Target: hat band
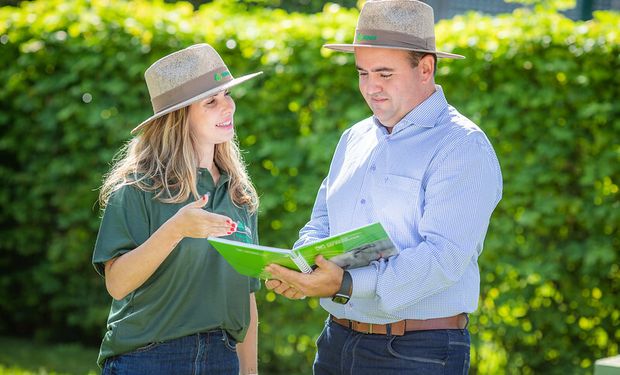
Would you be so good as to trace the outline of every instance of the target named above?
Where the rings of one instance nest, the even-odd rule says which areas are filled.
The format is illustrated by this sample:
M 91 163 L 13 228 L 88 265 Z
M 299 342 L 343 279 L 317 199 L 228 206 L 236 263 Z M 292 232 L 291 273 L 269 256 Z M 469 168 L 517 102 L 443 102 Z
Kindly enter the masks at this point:
M 421 38 L 408 34 L 397 32 L 382 30 L 360 29 L 356 29 L 354 44 L 369 45 L 404 48 L 409 49 L 414 49 L 425 50 L 430 52 L 435 50 L 435 37 Z
M 226 67 L 219 67 L 204 74 L 190 80 L 178 86 L 151 99 L 154 113 L 156 114 L 178 104 L 186 101 L 201 94 L 206 92 L 234 79 Z

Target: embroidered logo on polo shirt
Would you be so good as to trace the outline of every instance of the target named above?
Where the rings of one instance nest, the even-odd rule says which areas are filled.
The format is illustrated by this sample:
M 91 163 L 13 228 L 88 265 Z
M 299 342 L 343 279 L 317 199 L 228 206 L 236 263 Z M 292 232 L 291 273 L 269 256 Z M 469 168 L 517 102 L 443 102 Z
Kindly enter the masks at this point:
M 250 229 L 241 221 L 237 221 L 237 229 L 235 233 L 233 234 L 235 235 L 242 241 L 248 243 L 252 243 L 252 233 Z

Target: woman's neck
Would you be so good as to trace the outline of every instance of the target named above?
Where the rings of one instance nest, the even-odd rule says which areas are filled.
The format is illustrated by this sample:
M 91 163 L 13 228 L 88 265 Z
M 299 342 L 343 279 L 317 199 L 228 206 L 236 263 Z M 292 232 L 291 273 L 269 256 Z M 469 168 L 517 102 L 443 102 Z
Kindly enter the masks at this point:
M 219 179 L 220 175 L 219 169 L 217 167 L 214 162 L 214 153 L 215 145 L 208 145 L 210 146 L 203 147 L 199 149 L 199 168 L 206 168 L 210 173 L 213 179 L 216 184 Z

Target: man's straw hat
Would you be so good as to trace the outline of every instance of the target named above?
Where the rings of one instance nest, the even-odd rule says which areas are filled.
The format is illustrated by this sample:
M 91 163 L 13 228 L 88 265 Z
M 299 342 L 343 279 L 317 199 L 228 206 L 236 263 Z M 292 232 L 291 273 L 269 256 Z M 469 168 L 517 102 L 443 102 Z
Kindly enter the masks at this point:
M 149 67 L 145 73 L 146 84 L 149 92 L 154 114 L 131 131 L 134 134 L 149 124 L 153 120 L 176 110 L 187 106 L 195 102 L 213 95 L 246 81 L 262 73 L 258 72 L 234 78 L 217 52 L 210 45 L 202 43 L 194 45 L 166 56 L 158 60 Z
M 359 16 L 353 44 L 327 44 L 323 47 L 344 52 L 354 52 L 354 47 L 387 48 L 432 53 L 439 57 L 460 59 L 465 57 L 460 55 L 437 51 L 435 45 L 434 22 L 433 8 L 422 2 L 414 0 L 370 0 L 364 4 Z

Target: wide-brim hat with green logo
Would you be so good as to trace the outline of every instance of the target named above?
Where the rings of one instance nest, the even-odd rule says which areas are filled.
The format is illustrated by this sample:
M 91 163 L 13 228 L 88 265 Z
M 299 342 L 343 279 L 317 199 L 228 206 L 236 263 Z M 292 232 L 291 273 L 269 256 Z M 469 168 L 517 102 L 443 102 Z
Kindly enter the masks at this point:
M 134 134 L 148 125 L 155 119 L 237 85 L 257 76 L 263 72 L 258 72 L 234 78 L 220 56 L 215 49 L 206 43 L 191 46 L 166 56 L 153 63 L 145 72 L 145 78 L 153 109 L 154 114 L 132 130 L 130 133 Z
M 324 47 L 343 52 L 354 52 L 354 48 L 361 47 L 396 49 L 430 53 L 434 54 L 438 57 L 460 59 L 465 56 L 445 52 L 437 51 L 435 45 L 434 16 L 432 7 L 422 2 L 414 0 L 369 0 L 363 6 L 359 16 L 353 44 L 325 44 Z

